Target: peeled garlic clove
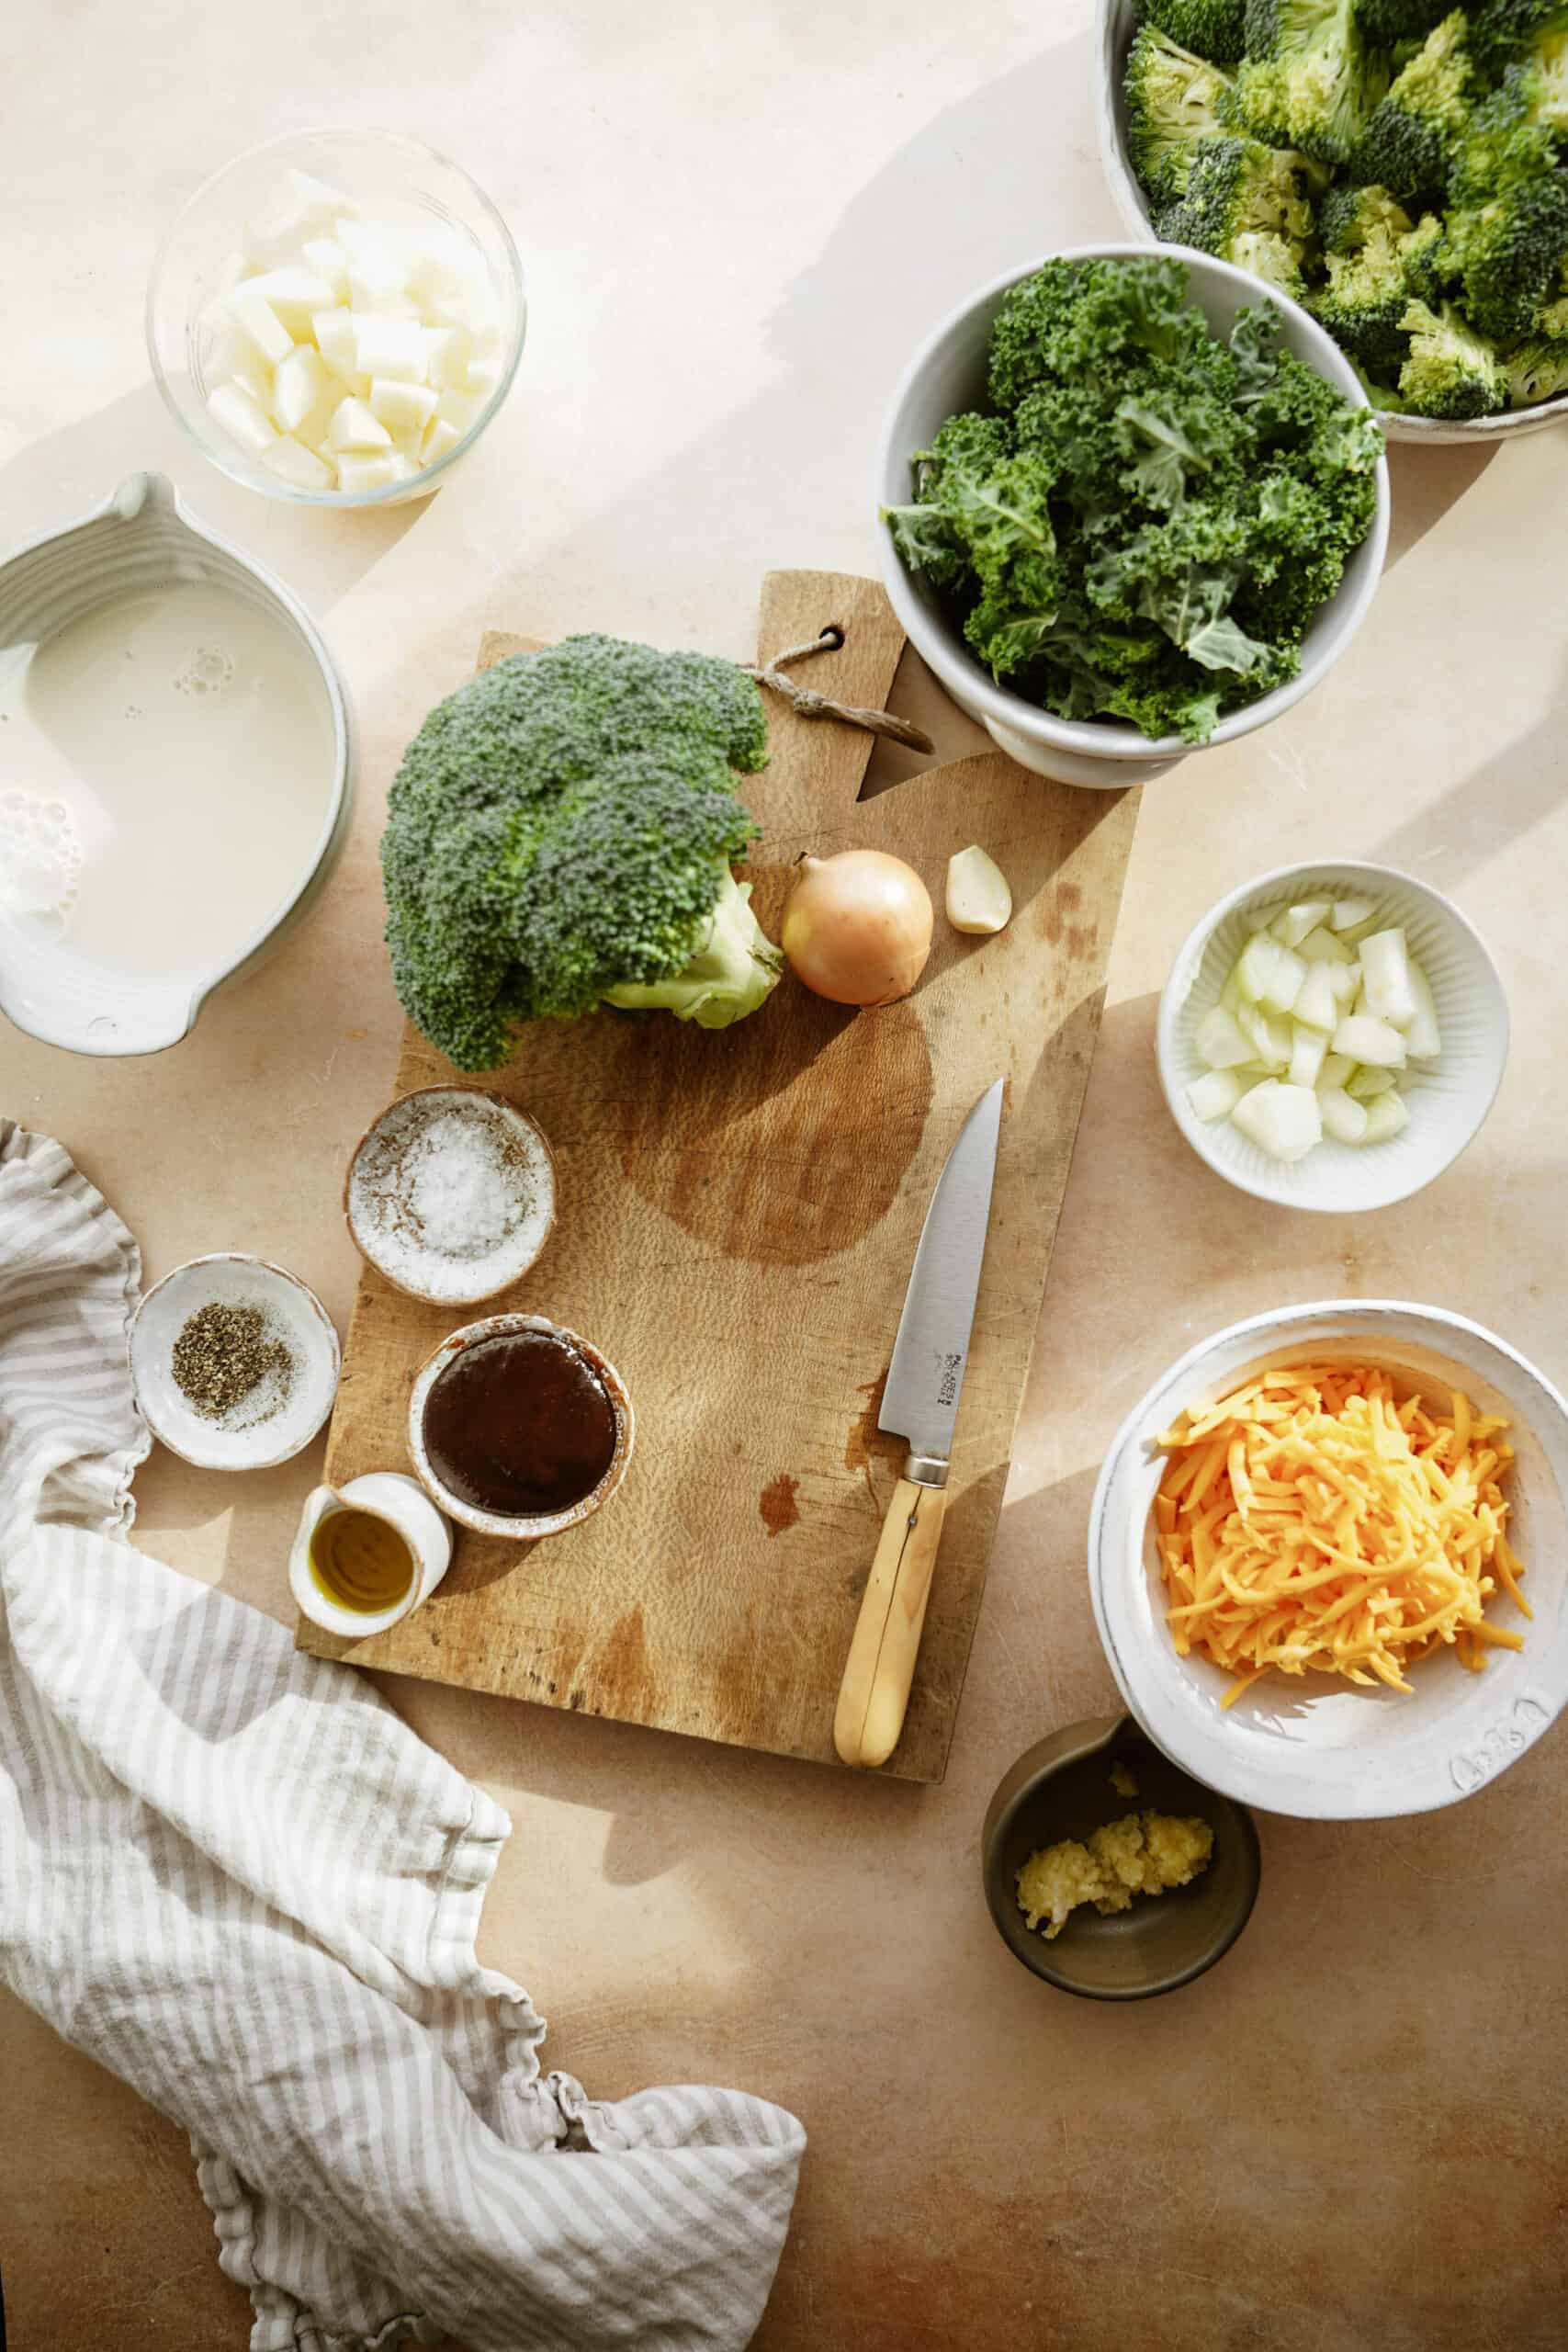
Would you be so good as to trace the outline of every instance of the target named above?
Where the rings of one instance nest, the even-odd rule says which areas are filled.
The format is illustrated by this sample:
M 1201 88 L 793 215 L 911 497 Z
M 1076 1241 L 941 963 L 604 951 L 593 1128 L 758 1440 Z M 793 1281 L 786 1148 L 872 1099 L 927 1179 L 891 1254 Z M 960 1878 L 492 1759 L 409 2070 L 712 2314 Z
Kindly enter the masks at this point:
M 945 907 L 948 922 L 957 932 L 969 934 L 993 934 L 1000 932 L 1010 919 L 1013 899 L 1006 878 L 986 850 L 973 844 L 950 858 L 947 868 Z

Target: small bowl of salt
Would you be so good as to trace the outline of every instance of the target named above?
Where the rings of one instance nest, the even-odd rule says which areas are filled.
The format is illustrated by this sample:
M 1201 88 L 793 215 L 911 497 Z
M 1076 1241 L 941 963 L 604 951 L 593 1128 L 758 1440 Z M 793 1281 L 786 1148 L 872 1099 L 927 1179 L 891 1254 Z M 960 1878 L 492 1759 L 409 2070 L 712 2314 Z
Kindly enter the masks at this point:
M 501 1096 L 478 1088 L 436 1085 L 414 1091 L 393 1102 L 367 1130 L 350 1160 L 344 1191 L 348 1229 L 362 1255 L 394 1287 L 425 1303 L 454 1306 L 476 1305 L 511 1288 L 529 1272 L 546 1245 L 555 1222 L 556 1172 L 549 1143 L 534 1121 Z

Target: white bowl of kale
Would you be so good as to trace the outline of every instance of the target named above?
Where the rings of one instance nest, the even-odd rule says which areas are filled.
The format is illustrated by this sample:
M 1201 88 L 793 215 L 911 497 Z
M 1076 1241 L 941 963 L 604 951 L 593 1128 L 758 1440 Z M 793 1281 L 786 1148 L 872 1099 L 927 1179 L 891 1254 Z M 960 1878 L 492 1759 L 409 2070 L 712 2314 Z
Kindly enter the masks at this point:
M 1456 9 L 1442 0 L 1100 0 L 1101 149 L 1116 205 L 1133 233 L 1215 252 L 1305 303 L 1354 360 L 1393 439 L 1469 444 L 1538 430 L 1568 415 L 1568 6 L 1561 0 L 1485 0 Z
M 1114 790 L 1150 779 L 1192 752 L 1266 726 L 1318 683 L 1348 644 L 1374 594 L 1388 537 L 1389 492 L 1382 432 L 1348 360 L 1305 312 L 1233 266 L 1202 254 L 1111 244 L 1048 256 L 985 287 L 936 330 L 909 368 L 894 403 L 881 458 L 884 581 L 907 635 L 954 699 L 1024 766 L 1074 784 Z

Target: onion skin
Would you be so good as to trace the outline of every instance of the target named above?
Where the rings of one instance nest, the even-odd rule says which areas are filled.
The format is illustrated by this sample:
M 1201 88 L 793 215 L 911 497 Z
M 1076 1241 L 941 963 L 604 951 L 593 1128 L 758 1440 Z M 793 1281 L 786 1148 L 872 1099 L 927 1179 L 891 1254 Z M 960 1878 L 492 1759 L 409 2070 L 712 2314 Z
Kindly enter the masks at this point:
M 849 850 L 824 860 L 806 858 L 784 910 L 781 944 L 794 972 L 806 987 L 829 1001 L 868 1009 L 889 1004 L 909 994 L 921 976 L 931 948 L 933 916 L 930 896 L 919 875 L 902 860 L 875 850 Z

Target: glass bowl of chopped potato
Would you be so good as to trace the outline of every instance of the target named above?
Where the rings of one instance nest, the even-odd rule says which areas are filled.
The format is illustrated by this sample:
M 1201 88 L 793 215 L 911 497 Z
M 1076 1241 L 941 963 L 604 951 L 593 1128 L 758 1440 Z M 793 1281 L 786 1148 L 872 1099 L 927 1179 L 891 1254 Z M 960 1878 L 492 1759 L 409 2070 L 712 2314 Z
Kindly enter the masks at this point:
M 213 464 L 251 489 L 299 504 L 332 507 L 381 506 L 428 494 L 465 458 L 504 402 L 520 361 L 526 326 L 525 289 L 518 250 L 498 209 L 459 165 L 413 139 L 378 131 L 320 130 L 274 139 L 240 155 L 197 187 L 171 225 L 153 266 L 146 304 L 146 338 L 154 378 L 171 412 Z
M 1002 1780 L 988 1807 L 982 1838 L 982 1872 L 987 1904 L 1001 1938 L 1026 1968 L 1059 1989 L 1101 2000 L 1134 2000 L 1175 1990 L 1204 1973 L 1230 1949 L 1249 1918 L 1261 1876 L 1257 1830 L 1244 1806 L 1191 1779 L 1153 1745 L 1128 1714 L 1069 1724 L 1031 1748 Z
M 1231 1326 L 1192 1350 L 1156 1382 L 1119 1430 L 1101 1470 L 1090 1512 L 1089 1569 L 1097 1625 L 1125 1702 L 1160 1750 L 1198 1779 L 1241 1802 L 1303 1818 L 1381 1818 L 1435 1809 L 1474 1792 L 1528 1750 L 1568 1700 L 1568 1405 L 1544 1375 L 1499 1337 L 1460 1316 L 1417 1304 L 1347 1299 L 1292 1307 Z

